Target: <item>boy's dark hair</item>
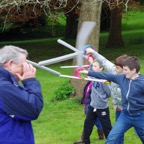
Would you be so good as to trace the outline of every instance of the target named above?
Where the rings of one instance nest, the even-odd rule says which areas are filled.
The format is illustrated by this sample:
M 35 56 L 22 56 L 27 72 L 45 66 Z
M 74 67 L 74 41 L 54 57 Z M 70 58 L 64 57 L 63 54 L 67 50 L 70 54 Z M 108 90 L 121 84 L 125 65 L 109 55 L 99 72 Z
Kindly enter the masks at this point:
M 123 66 L 125 66 L 129 67 L 130 70 L 136 69 L 137 74 L 140 70 L 140 66 L 141 68 L 139 59 L 135 56 L 130 56 L 126 58 L 123 62 Z
M 123 55 L 122 55 L 116 58 L 115 60 L 115 64 L 116 66 L 120 66 L 122 68 L 123 67 L 123 63 L 124 61 L 128 56 L 129 55 L 125 54 Z

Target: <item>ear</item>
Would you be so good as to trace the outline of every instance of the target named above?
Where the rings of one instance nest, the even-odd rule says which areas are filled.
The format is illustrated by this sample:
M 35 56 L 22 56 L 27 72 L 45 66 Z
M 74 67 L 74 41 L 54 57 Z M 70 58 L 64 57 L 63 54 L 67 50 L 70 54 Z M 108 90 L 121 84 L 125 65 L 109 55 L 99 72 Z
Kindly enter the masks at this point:
M 12 59 L 7 62 L 6 63 L 4 67 L 7 68 L 11 68 L 13 64 L 13 60 Z
M 105 70 L 104 69 L 101 65 L 101 71 Z
M 135 68 L 133 69 L 132 70 L 133 73 L 137 73 Z

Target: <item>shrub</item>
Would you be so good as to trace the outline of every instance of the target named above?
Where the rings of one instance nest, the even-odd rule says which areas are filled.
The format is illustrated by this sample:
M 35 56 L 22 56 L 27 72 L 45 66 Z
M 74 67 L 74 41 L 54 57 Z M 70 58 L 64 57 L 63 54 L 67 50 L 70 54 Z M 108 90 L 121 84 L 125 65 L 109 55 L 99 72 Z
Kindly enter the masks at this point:
M 65 81 L 65 82 L 61 84 L 58 88 L 58 90 L 57 88 L 54 92 L 54 98 L 53 96 L 52 101 L 59 101 L 67 99 L 71 96 L 75 94 L 75 91 L 73 87 L 70 83 L 69 81 Z

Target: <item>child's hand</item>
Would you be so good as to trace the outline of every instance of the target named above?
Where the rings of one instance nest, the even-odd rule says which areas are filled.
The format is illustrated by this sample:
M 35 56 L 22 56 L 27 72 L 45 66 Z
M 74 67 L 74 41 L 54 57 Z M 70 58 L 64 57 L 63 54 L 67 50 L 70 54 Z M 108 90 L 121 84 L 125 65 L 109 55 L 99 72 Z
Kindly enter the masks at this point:
M 88 71 L 86 70 L 83 70 L 79 71 L 79 73 L 88 74 Z
M 93 59 L 92 55 L 88 55 L 86 59 L 87 59 L 87 61 L 91 64 L 93 64 L 94 58 Z
M 86 55 L 92 54 L 94 50 L 91 48 L 86 48 L 85 52 L 86 50 Z

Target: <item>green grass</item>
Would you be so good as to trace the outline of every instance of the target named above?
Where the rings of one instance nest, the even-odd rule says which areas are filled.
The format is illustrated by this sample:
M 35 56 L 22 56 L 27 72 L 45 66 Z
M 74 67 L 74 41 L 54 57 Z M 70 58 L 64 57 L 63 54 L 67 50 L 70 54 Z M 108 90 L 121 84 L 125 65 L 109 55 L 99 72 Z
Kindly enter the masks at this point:
M 38 119 L 38 120 L 32 122 L 33 124 L 35 138 L 36 144 L 71 144 L 80 138 L 85 117 L 83 110 L 83 105 L 80 104 L 80 100 L 81 96 L 75 97 L 62 101 L 55 102 L 51 102 L 51 100 L 54 95 L 54 91 L 64 82 L 70 79 L 59 77 L 53 74 L 37 68 L 37 79 L 41 82 L 44 101 L 44 107 Z M 133 29 L 134 26 L 129 26 L 136 21 L 132 19 L 127 21 L 127 28 L 133 28 L 122 32 L 125 45 L 124 47 L 117 48 L 105 49 L 105 41 L 106 43 L 108 33 L 102 33 L 100 37 L 100 47 L 99 52 L 107 58 L 112 61 L 118 56 L 125 53 L 131 55 L 135 55 L 139 57 L 142 63 L 141 73 L 144 73 L 144 67 L 143 69 L 144 61 L 144 54 L 143 50 L 144 46 L 144 28 L 141 29 L 141 26 L 136 27 L 138 28 Z M 12 42 L 1 42 L 0 45 L 1 47 L 8 44 L 16 45 L 26 49 L 29 51 L 29 59 L 36 62 L 52 58 L 66 54 L 70 53 L 72 51 L 57 43 L 57 38 L 54 39 L 47 39 L 31 40 Z M 131 129 L 125 133 L 125 144 L 141 144 L 140 140 L 134 133 L 133 129 Z M 72 60 L 67 61 L 47 66 L 62 73 L 63 74 L 67 74 L 71 75 L 71 69 L 61 69 L 60 66 L 65 65 L 71 65 Z M 91 140 L 92 144 L 104 144 L 105 140 L 99 141 L 97 134 L 95 126 L 91 136 Z M 112 106 L 111 101 L 111 97 L 109 101 L 110 103 L 110 107 L 111 119 L 113 125 L 115 121 L 115 111 Z M 72 44 L 74 47 L 74 41 L 66 41 Z M 144 21 L 142 16 L 141 23 Z M 139 25 L 139 22 L 134 24 Z M 125 27 L 126 29 L 126 24 Z
M 139 29 L 144 30 L 144 19 L 143 21 L 144 13 L 141 11 L 129 11 L 123 14 L 122 25 L 122 30 L 126 31 L 131 30 L 129 31 L 134 30 L 138 30 Z
M 38 80 L 41 82 L 42 86 L 43 93 L 44 99 L 44 103 L 45 105 L 41 114 L 38 120 L 34 121 L 33 120 L 33 125 L 36 143 L 37 144 L 70 144 L 79 139 L 81 135 L 83 124 L 85 117 L 83 110 L 83 105 L 80 104 L 80 98 L 82 97 L 74 97 L 63 101 L 55 102 L 51 102 L 51 97 L 52 99 L 54 90 L 58 88 L 61 83 L 68 80 L 69 79 L 60 78 L 56 76 L 39 69 L 37 75 Z M 130 129 L 125 135 L 125 142 L 126 144 L 130 143 L 131 144 L 135 143 L 136 144 L 141 144 L 140 140 L 138 138 L 135 134 L 133 129 Z M 97 135 L 96 129 L 95 126 L 91 136 L 91 140 L 92 144 L 104 144 L 104 140 L 100 141 Z M 112 124 L 114 124 L 115 120 L 115 111 L 112 106 L 111 103 L 111 97 L 109 101 L 110 103 L 110 109 Z M 66 73 L 67 73 L 71 72 L 67 68 Z

